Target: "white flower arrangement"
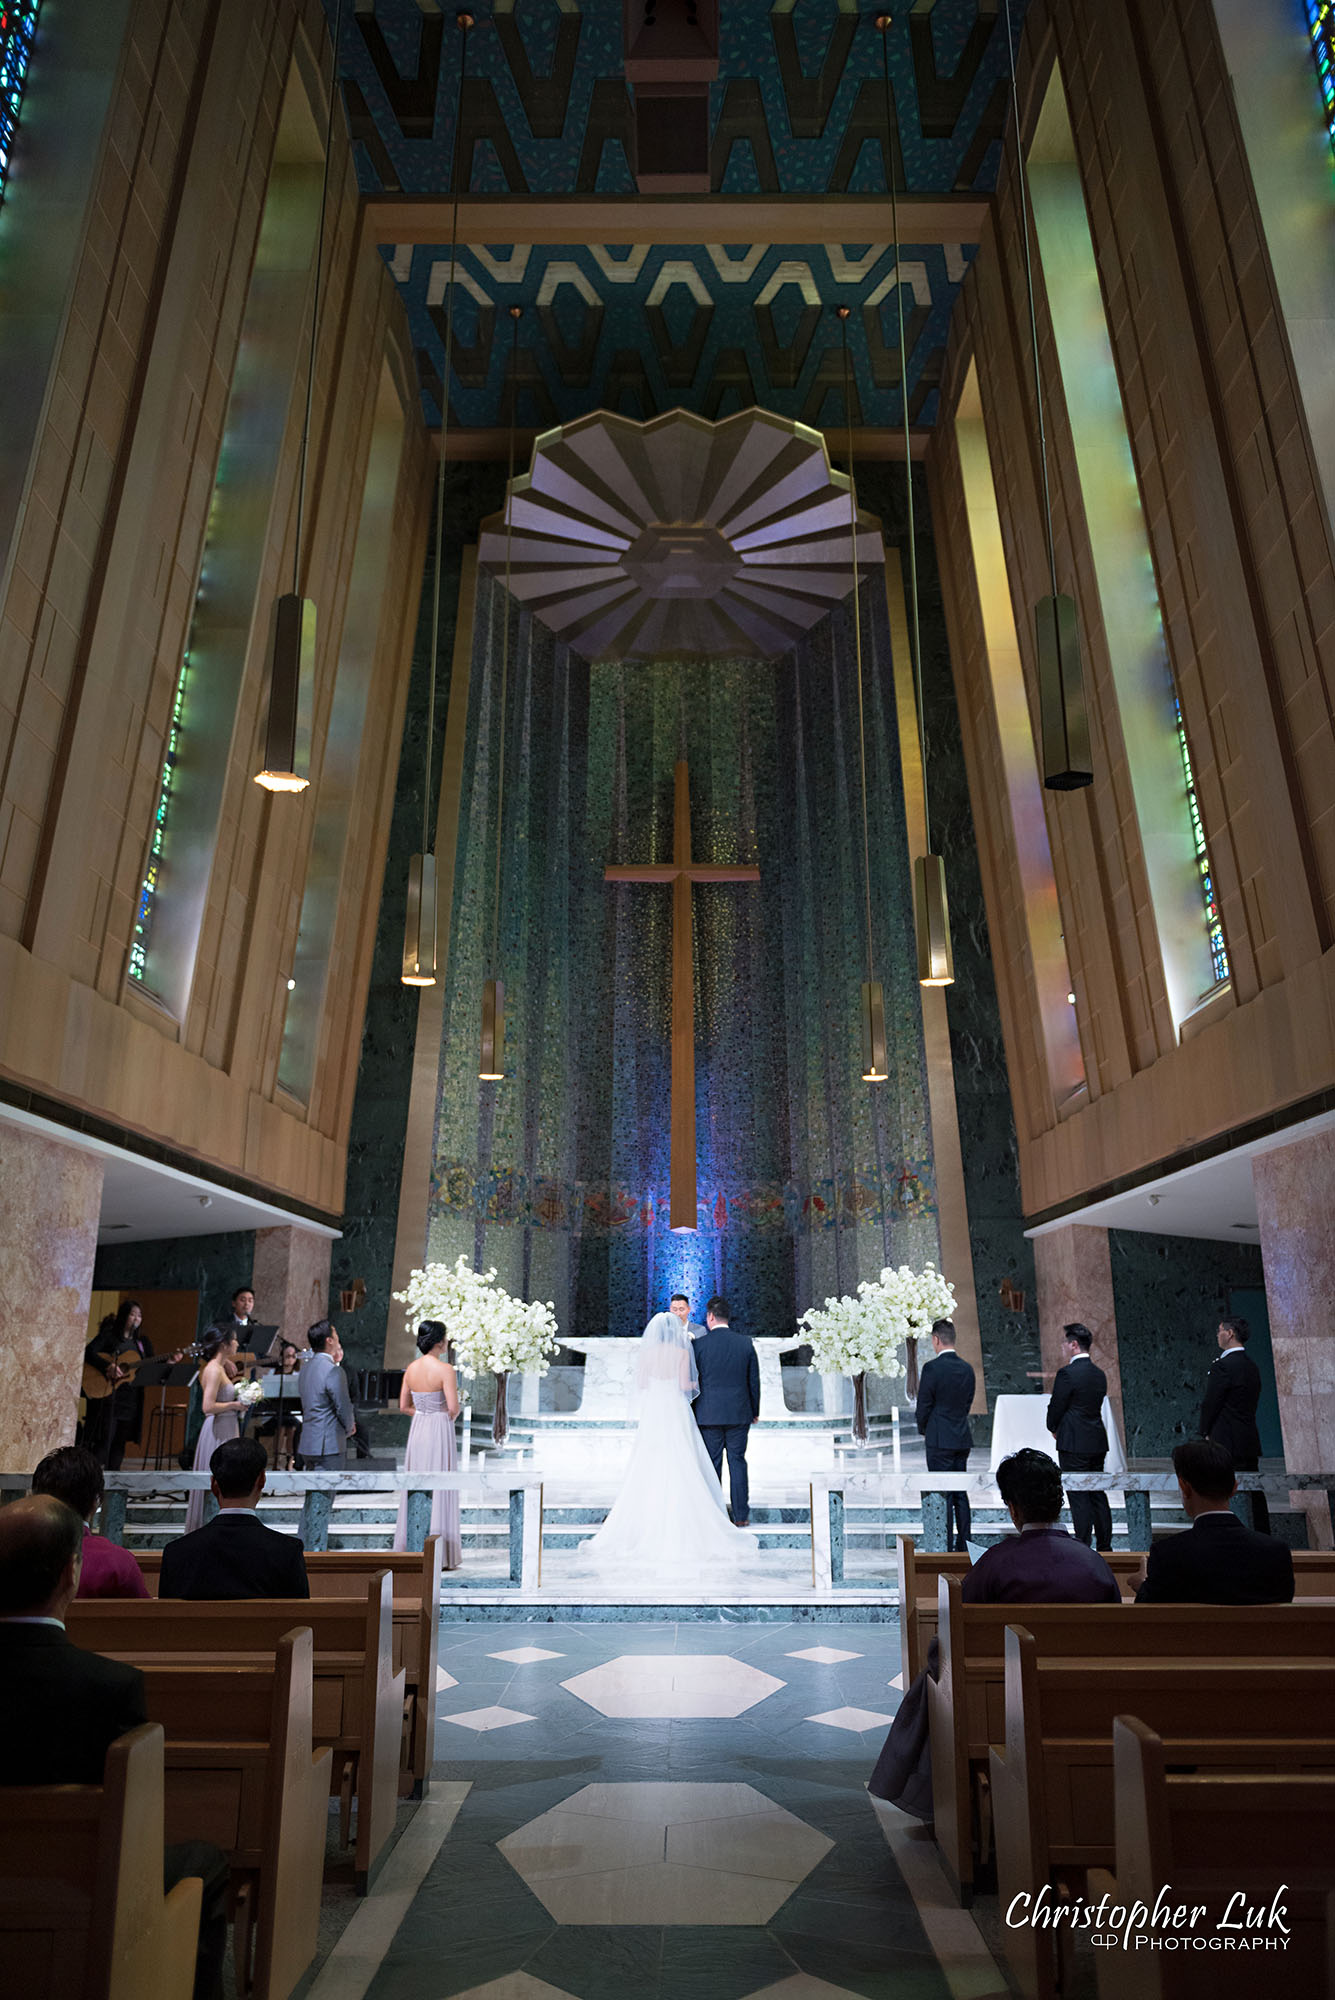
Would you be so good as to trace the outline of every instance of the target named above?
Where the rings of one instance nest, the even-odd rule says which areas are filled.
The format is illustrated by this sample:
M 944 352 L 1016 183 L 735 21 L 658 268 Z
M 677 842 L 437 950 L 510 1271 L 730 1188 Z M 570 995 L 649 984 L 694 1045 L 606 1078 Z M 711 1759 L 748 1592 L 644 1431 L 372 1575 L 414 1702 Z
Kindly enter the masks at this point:
M 250 1407 L 264 1400 L 264 1389 L 259 1380 L 240 1380 L 235 1386 L 235 1400 L 244 1407 Z
M 853 1376 L 870 1372 L 892 1379 L 906 1372 L 899 1351 L 910 1337 L 928 1328 L 938 1318 L 950 1317 L 956 1307 L 952 1288 L 931 1263 L 919 1274 L 905 1266 L 883 1269 L 879 1279 L 860 1283 L 856 1294 L 826 1300 L 823 1308 L 812 1308 L 798 1321 L 799 1329 L 813 1350 L 812 1371 Z
M 444 1323 L 461 1370 L 466 1377 L 515 1371 L 545 1375 L 560 1341 L 553 1304 L 516 1300 L 495 1283 L 495 1269 L 480 1274 L 470 1269 L 462 1255 L 454 1265 L 432 1264 L 411 1273 L 406 1288 L 393 1296 L 404 1305 L 411 1330 L 426 1319 Z

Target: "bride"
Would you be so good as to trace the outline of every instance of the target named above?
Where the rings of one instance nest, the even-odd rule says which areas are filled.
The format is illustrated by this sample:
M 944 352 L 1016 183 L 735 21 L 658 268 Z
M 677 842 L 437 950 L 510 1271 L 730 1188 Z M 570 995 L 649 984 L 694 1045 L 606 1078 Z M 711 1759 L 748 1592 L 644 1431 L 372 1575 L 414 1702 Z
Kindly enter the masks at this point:
M 705 1568 L 716 1569 L 720 1562 L 733 1566 L 756 1548 L 751 1537 L 731 1526 L 719 1483 L 690 1408 L 700 1388 L 691 1338 L 681 1320 L 664 1311 L 652 1317 L 641 1339 L 636 1379 L 639 1396 L 639 1421 L 630 1461 L 618 1496 L 602 1526 L 580 1552 L 579 1567 L 599 1571 L 635 1572 L 649 1581 L 669 1569 L 693 1577 Z

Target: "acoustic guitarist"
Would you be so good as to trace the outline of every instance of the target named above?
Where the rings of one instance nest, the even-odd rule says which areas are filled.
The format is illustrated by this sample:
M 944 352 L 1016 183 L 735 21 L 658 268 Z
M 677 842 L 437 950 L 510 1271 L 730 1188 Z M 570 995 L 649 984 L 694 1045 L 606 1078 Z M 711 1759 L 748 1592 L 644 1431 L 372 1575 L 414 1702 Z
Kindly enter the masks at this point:
M 141 1363 L 154 1353 L 152 1345 L 142 1330 L 142 1310 L 138 1300 L 124 1300 L 115 1314 L 106 1315 L 84 1354 L 83 1391 L 86 1401 L 83 1442 L 108 1470 L 121 1470 L 127 1442 L 141 1440 L 145 1391 L 134 1380 Z

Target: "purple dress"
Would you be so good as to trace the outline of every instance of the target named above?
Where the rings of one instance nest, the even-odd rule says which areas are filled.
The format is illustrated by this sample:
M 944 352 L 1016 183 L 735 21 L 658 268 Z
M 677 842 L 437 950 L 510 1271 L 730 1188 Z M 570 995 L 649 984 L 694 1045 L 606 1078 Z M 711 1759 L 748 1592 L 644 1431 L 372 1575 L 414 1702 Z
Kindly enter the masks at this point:
M 237 1439 L 240 1429 L 240 1411 L 207 1416 L 199 1434 L 193 1464 L 194 1471 L 208 1471 L 212 1455 L 219 1445 Z M 185 1532 L 192 1532 L 203 1526 L 208 1489 L 193 1489 L 188 1497 Z M 234 1383 L 225 1380 L 217 1392 L 216 1400 L 223 1402 L 236 1401 L 236 1388 Z
M 411 1391 L 414 1408 L 403 1464 L 404 1472 L 443 1472 L 457 1469 L 455 1422 L 448 1412 L 443 1391 L 421 1392 Z M 437 1490 L 433 1493 L 430 1532 L 442 1539 L 442 1567 L 450 1571 L 461 1566 L 460 1499 L 458 1491 Z M 407 1549 L 407 1491 L 400 1496 L 393 1549 Z

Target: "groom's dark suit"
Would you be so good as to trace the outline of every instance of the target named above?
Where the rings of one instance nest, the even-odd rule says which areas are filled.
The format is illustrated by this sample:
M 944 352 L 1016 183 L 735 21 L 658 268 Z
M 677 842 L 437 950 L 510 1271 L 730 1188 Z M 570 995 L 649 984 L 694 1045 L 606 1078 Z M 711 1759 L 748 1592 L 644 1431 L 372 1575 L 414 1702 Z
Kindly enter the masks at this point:
M 701 1435 L 720 1480 L 725 1449 L 728 1458 L 732 1517 L 737 1526 L 749 1521 L 749 1487 L 746 1453 L 748 1430 L 760 1411 L 760 1379 L 758 1358 L 751 1338 L 722 1323 L 695 1340 L 693 1345 L 700 1385 L 694 1411 Z

